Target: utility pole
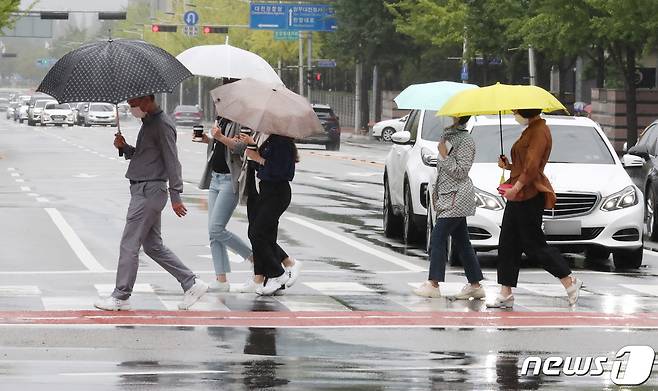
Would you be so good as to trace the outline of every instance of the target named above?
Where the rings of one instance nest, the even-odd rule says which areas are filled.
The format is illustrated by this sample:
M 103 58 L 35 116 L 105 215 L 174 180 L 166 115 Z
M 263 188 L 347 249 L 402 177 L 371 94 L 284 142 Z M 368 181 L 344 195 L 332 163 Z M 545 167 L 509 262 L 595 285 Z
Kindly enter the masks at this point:
M 303 58 L 303 36 L 301 32 L 300 31 L 299 38 L 299 45 L 298 68 L 299 88 L 299 92 L 298 90 L 299 95 L 304 96 L 304 81 Z
M 312 72 L 312 32 L 308 30 L 307 35 L 307 72 Z M 311 93 L 312 87 L 311 89 L 312 77 L 311 79 L 307 78 L 308 79 L 307 92 L 307 97 L 309 101 L 310 103 L 311 101 Z
M 282 61 L 280 57 L 279 56 L 278 63 L 277 73 L 280 79 L 282 78 Z
M 355 96 L 355 120 L 354 133 L 357 134 L 360 132 L 361 114 L 361 96 L 360 91 L 361 93 L 362 71 L 362 65 L 359 61 L 356 64 Z
M 529 74 L 529 84 L 534 86 L 535 84 L 536 86 L 536 69 L 535 60 L 534 49 L 531 45 L 528 48 L 528 52 Z

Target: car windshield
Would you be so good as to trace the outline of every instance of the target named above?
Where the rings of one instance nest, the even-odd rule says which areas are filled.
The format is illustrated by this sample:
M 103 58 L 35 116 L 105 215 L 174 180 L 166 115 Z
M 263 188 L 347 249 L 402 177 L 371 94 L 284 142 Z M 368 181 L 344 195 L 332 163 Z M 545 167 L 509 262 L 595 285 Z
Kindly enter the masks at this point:
M 39 108 L 43 108 L 47 103 L 51 103 L 48 101 L 44 100 L 43 100 L 36 101 L 35 106 L 35 107 Z
M 424 115 L 422 128 L 422 134 L 421 136 L 423 140 L 438 142 L 443 134 L 444 129 L 452 124 L 452 120 L 450 117 L 436 116 L 436 111 L 430 110 L 426 110 Z
M 548 163 L 604 164 L 614 164 L 614 159 L 608 148 L 595 128 L 588 126 L 550 125 L 552 137 L 552 149 Z M 476 145 L 475 163 L 496 163 L 500 154 L 500 140 L 499 125 L 479 125 L 474 127 L 471 133 Z M 511 148 L 513 144 L 521 135 L 523 127 L 519 125 L 503 125 L 503 143 L 506 156 L 511 156 Z
M 90 111 L 103 112 L 109 112 L 114 111 L 114 106 L 106 104 L 92 104 L 89 109 Z
M 48 103 L 45 108 L 45 109 L 54 110 L 70 110 L 70 108 L 69 104 L 65 103 L 62 104 Z
M 329 119 L 333 116 L 332 115 L 331 109 L 318 108 L 314 108 L 315 113 L 317 114 L 318 118 L 323 119 Z

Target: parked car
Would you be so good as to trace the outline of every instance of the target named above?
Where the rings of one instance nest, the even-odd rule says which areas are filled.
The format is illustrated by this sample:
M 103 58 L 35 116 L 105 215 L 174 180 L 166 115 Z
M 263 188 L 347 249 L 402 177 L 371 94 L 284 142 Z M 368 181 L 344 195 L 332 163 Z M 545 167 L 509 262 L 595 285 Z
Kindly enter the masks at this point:
M 32 102 L 34 102 L 28 109 L 28 125 L 34 126 L 41 121 L 41 113 L 43 109 L 47 103 L 57 103 L 57 101 L 50 98 L 43 99 L 37 99 Z
M 381 121 L 375 124 L 372 129 L 372 136 L 382 141 L 391 142 L 391 136 L 395 133 L 403 130 L 405 123 L 409 116 L 410 115 L 405 115 L 404 117 L 400 118 L 393 119 Z
M 85 127 L 89 127 L 93 125 L 113 126 L 117 127 L 117 119 L 115 105 L 107 103 L 90 103 L 88 109 L 85 114 L 84 118 L 83 123 Z
M 69 104 L 65 103 L 60 104 L 55 102 L 56 103 L 47 103 L 41 113 L 41 118 L 40 120 L 41 126 L 46 126 L 50 124 L 57 126 L 61 126 L 65 124 L 70 127 L 74 125 L 74 121 L 73 112 Z
M 544 172 L 551 182 L 557 195 L 556 208 L 544 210 L 543 228 L 548 243 L 565 252 L 584 252 L 587 258 L 593 260 L 607 260 L 611 253 L 615 267 L 620 269 L 641 267 L 643 256 L 644 198 L 640 189 L 634 184 L 624 168 L 639 165 L 639 161 L 630 157 L 620 160 L 599 125 L 586 117 L 544 116 L 551 130 L 553 142 L 552 154 Z M 497 194 L 501 171 L 497 164 L 499 153 L 499 116 L 479 116 L 471 119 L 467 125 L 477 146 L 475 161 L 469 174 L 476 189 L 476 215 L 467 218 L 470 239 L 476 251 L 481 252 L 497 249 L 506 200 Z M 513 116 L 502 116 L 505 153 L 509 158 L 512 145 L 524 129 L 514 121 Z M 426 221 L 426 235 L 431 234 L 434 213 L 429 191 L 425 195 L 425 204 L 430 206 Z M 429 139 L 438 140 L 440 136 L 440 128 L 429 125 L 437 131 L 427 134 Z M 430 123 L 441 121 L 431 112 L 423 118 Z M 435 166 L 436 151 L 429 156 L 423 160 Z M 435 170 L 428 186 L 430 190 L 436 177 Z M 453 264 L 458 260 L 450 253 L 449 258 Z
M 118 104 L 118 111 L 121 118 L 127 118 L 130 113 L 130 106 L 128 103 L 124 102 Z
M 644 232 L 649 239 L 654 241 L 658 240 L 658 222 L 655 214 L 658 208 L 658 119 L 643 130 L 636 144 L 628 149 L 627 153 L 622 157 L 622 161 L 625 163 L 626 169 L 636 186 L 643 192 L 645 201 Z
M 340 142 L 341 130 L 339 120 L 330 106 L 322 104 L 312 104 L 313 109 L 317 115 L 323 127 L 324 131 L 322 134 L 317 134 L 301 139 L 294 140 L 296 142 L 302 144 L 318 144 L 325 145 L 326 150 L 337 151 L 340 149 Z
M 175 107 L 172 116 L 177 126 L 191 126 L 200 125 L 202 121 L 203 113 L 197 106 L 187 105 L 180 105 Z

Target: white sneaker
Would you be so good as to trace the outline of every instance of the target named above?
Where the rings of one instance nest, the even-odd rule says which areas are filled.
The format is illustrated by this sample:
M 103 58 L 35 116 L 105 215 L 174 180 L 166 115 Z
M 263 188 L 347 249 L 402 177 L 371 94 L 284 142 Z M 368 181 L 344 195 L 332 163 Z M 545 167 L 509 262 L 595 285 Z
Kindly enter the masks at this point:
M 417 288 L 413 289 L 413 293 L 417 295 L 422 297 L 433 298 L 437 298 L 441 297 L 440 290 L 438 286 L 434 287 L 430 281 L 425 281 Z
M 263 284 L 257 284 L 253 279 L 253 275 L 248 281 L 243 284 L 242 284 L 235 286 L 234 284 L 234 292 L 241 293 L 255 293 L 258 286 Z
M 211 292 L 223 293 L 231 291 L 230 290 L 230 283 L 228 282 L 222 282 L 215 280 L 209 284 L 209 288 L 208 291 Z
M 460 300 L 467 300 L 471 298 L 476 299 L 483 299 L 486 295 L 484 290 L 482 286 L 476 288 L 469 283 L 465 285 L 459 293 L 453 296 L 453 299 Z
M 301 268 L 302 268 L 302 264 L 299 260 L 293 259 L 295 263 L 292 266 L 284 268 L 287 274 L 288 272 L 289 278 L 285 285 L 288 288 L 294 285 L 294 284 L 299 276 Z
M 281 289 L 276 290 L 273 294 L 273 296 L 281 296 L 285 295 L 286 291 L 285 285 L 280 288 Z
M 284 273 L 277 277 L 267 279 L 265 284 L 258 287 L 256 293 L 260 295 L 271 295 L 278 290 L 283 286 L 284 286 L 289 279 L 289 274 L 284 271 Z
M 110 296 L 111 297 L 101 298 L 94 302 L 94 307 L 102 310 L 109 311 L 131 311 L 131 305 L 129 299 L 124 300 L 120 299 Z
M 178 305 L 179 310 L 187 310 L 199 300 L 208 290 L 209 286 L 202 280 L 197 278 L 195 281 L 195 284 L 184 293 L 183 301 L 180 303 Z
M 486 303 L 486 307 L 489 308 L 512 308 L 514 303 L 514 298 L 512 294 L 506 297 L 504 297 L 499 294 L 496 298 L 493 303 Z
M 582 288 L 583 282 L 580 280 L 574 277 L 572 277 L 572 285 L 567 288 L 566 289 L 568 297 L 568 301 L 570 305 L 574 305 L 577 303 L 579 296 L 580 289 Z

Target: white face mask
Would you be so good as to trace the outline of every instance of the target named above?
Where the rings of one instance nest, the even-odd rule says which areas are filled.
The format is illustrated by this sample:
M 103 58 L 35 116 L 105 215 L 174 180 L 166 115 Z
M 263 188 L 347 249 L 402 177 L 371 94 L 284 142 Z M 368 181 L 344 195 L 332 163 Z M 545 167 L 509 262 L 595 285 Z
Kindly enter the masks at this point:
M 516 114 L 515 112 L 514 117 L 517 123 L 521 124 L 519 125 L 524 125 L 524 126 L 528 124 L 529 120 L 523 117 L 517 113 Z
M 131 114 L 135 117 L 138 118 L 144 118 L 146 115 L 146 113 L 142 111 L 140 107 L 138 106 L 134 106 L 136 107 L 130 107 Z

